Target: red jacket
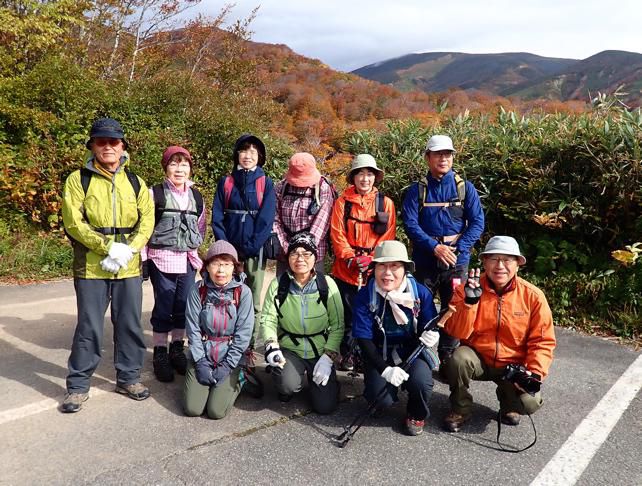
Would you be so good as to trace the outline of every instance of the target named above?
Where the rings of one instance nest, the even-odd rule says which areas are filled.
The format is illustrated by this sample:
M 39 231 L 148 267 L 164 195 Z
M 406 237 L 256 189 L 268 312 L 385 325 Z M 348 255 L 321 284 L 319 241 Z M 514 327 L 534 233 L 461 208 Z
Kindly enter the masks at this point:
M 335 257 L 332 269 L 333 276 L 351 285 L 358 285 L 358 271 L 356 266 L 348 269 L 347 260 L 357 255 L 353 247 L 373 248 L 383 241 L 395 239 L 396 229 L 396 215 L 393 201 L 389 197 L 384 198 L 384 211 L 390 215 L 387 230 L 382 236 L 374 233 L 372 224 L 362 223 L 350 218 L 346 229 L 344 212 L 346 200 L 352 203 L 351 217 L 364 221 L 374 221 L 378 191 L 376 188 L 368 194 L 364 196 L 359 195 L 352 184 L 344 192 L 334 203 L 331 219 L 330 235 Z M 373 257 L 374 250 L 368 254 Z
M 462 344 L 469 346 L 481 355 L 486 365 L 497 368 L 513 363 L 524 364 L 528 369 L 544 378 L 548 373 L 556 343 L 551 310 L 542 291 L 517 276 L 500 297 L 490 286 L 486 276 L 482 275 L 480 281 L 483 293 L 479 302 L 474 305 L 469 305 L 464 302 L 464 284 L 458 286 L 450 304 L 456 307 L 456 312 L 446 323 L 445 330 L 451 335 L 462 340 Z

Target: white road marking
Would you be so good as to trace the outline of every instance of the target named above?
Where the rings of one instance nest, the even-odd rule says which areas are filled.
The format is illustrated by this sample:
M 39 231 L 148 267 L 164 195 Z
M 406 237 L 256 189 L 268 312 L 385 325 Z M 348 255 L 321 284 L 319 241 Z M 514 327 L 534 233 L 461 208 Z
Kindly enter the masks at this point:
M 551 485 L 571 485 L 577 482 L 595 454 L 606 440 L 620 418 L 642 387 L 642 355 L 640 355 L 629 367 L 582 422 L 533 481 L 530 486 Z

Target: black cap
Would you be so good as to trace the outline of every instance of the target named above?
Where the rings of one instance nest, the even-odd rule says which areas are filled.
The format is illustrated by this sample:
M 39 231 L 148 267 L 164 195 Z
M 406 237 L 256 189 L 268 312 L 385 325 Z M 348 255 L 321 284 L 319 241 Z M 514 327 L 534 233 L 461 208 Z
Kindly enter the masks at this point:
M 121 139 L 126 150 L 128 148 L 128 144 L 125 139 L 123 129 L 119 122 L 111 118 L 99 118 L 92 125 L 89 136 L 90 137 L 86 144 L 86 147 L 91 150 L 91 139 L 101 137 L 108 138 Z

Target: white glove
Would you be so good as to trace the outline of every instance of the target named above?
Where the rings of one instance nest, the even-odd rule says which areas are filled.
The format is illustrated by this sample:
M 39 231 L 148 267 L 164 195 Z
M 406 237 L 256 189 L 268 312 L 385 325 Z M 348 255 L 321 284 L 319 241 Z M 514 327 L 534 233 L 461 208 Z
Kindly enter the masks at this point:
M 431 348 L 437 344 L 439 340 L 439 332 L 431 330 L 427 331 L 424 331 L 419 338 L 419 339 L 426 347 Z
M 280 349 L 278 344 L 274 343 L 269 343 L 271 344 L 266 345 L 265 356 L 265 360 L 269 366 L 278 367 L 283 367 L 285 363 L 285 359 Z
M 405 372 L 402 368 L 396 366 L 391 368 L 390 366 L 385 368 L 381 375 L 386 381 L 396 387 L 400 386 L 404 382 L 409 378 L 409 374 Z
M 323 354 L 319 359 L 316 364 L 313 370 L 313 376 L 312 378 L 315 383 L 320 386 L 325 386 L 328 382 L 332 371 L 333 361 L 327 354 Z
M 127 245 L 122 243 L 113 242 L 109 249 L 108 255 L 119 264 L 123 268 L 127 266 L 133 257 L 133 252 L 131 248 Z
M 118 273 L 121 267 L 114 259 L 108 256 L 107 257 L 103 259 L 100 263 L 103 270 L 114 274 Z

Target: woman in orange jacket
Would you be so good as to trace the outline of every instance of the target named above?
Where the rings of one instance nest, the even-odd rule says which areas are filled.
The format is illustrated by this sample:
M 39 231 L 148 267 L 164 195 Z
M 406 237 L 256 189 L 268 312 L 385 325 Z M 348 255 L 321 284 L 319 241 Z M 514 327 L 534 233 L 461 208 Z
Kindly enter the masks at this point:
M 362 154 L 355 157 L 347 178 L 350 185 L 336 201 L 332 210 L 330 235 L 335 257 L 331 273 L 337 284 L 342 297 L 344 308 L 345 333 L 341 348 L 342 360 L 338 369 L 351 370 L 353 366 L 351 348 L 352 300 L 361 286 L 365 284 L 368 272 L 374 253 L 374 249 L 380 242 L 395 239 L 396 229 L 396 215 L 393 201 L 379 192 L 375 185 L 381 182 L 384 176 L 383 170 L 379 169 L 374 158 L 368 154 Z

